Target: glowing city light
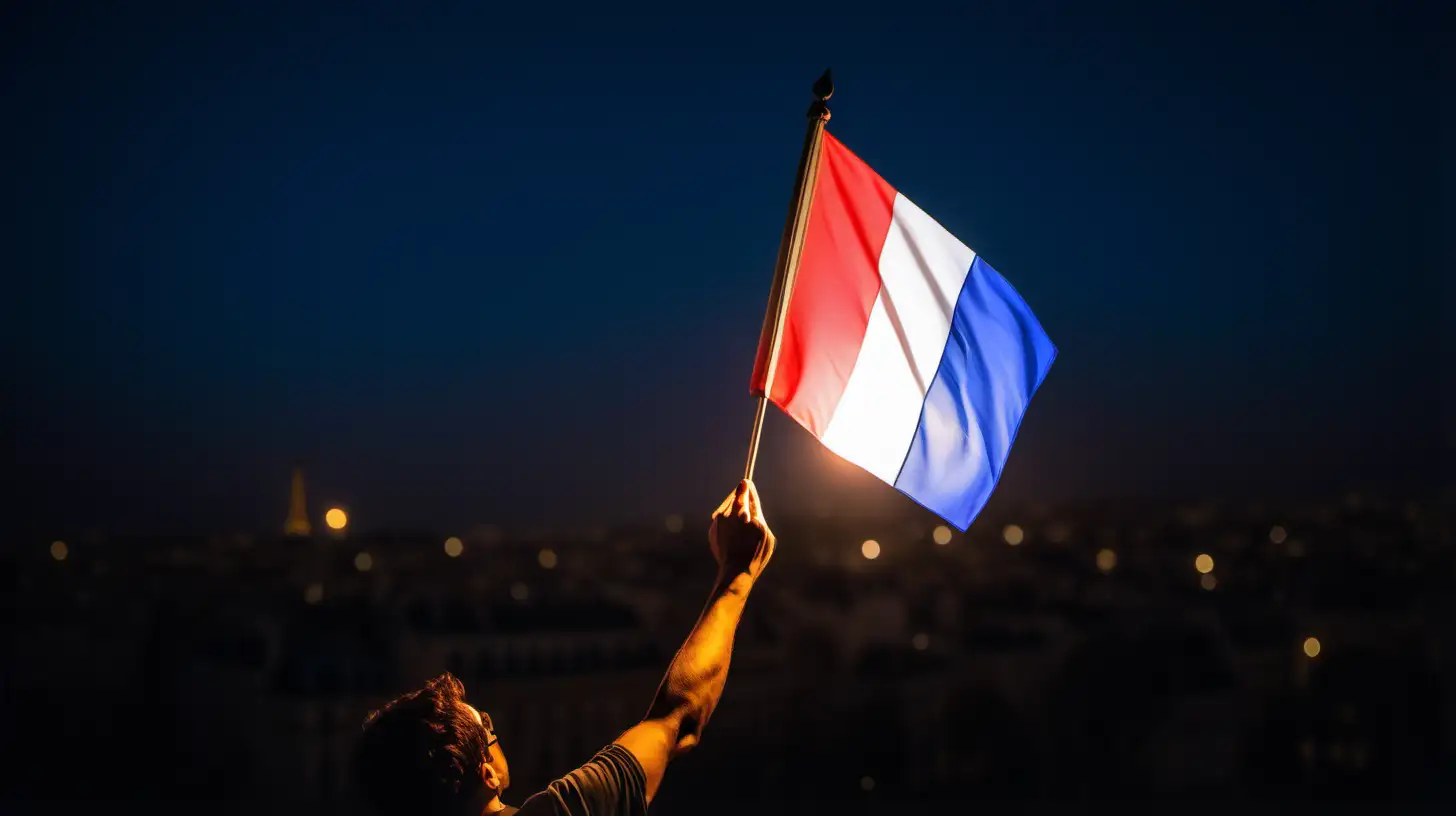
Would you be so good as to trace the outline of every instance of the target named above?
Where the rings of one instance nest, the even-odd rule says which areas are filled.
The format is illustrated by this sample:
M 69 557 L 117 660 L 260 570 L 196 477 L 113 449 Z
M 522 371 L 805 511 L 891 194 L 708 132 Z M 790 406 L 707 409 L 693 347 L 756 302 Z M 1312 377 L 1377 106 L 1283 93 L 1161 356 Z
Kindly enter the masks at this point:
M 1314 658 L 1318 656 L 1321 652 L 1321 643 L 1317 638 L 1312 636 L 1306 638 L 1303 644 L 1303 650 L 1307 657 Z
M 357 570 L 361 572 L 366 572 L 372 569 L 373 563 L 372 556 L 366 552 L 361 552 L 354 558 L 354 565 Z
M 875 786 L 875 781 L 870 776 L 864 776 L 860 781 L 860 786 L 862 790 L 868 792 L 873 790 Z
M 538 555 L 538 561 L 541 566 L 546 569 L 553 569 L 557 566 L 558 560 L 556 553 L 551 548 L 545 548 L 540 551 Z
M 1114 550 L 1104 548 L 1099 551 L 1096 556 L 1096 564 L 1099 570 L 1105 573 L 1109 573 L 1117 566 L 1117 556 Z
M 325 516 L 325 522 L 330 529 L 337 530 L 343 530 L 346 526 L 348 522 L 348 517 L 344 510 L 337 508 L 333 508 L 328 510 Z
M 68 556 L 69 549 L 65 542 L 57 540 L 52 543 L 49 550 L 52 558 L 57 561 L 64 561 Z
M 1008 545 L 1016 546 L 1022 543 L 1024 539 L 1024 530 L 1018 525 L 1012 524 L 1006 526 L 1003 531 L 1003 538 Z
M 459 557 L 463 551 L 463 541 L 458 537 L 453 536 L 446 539 L 444 543 L 444 550 L 447 556 L 453 558 Z
M 1276 545 L 1284 543 L 1287 537 L 1287 532 L 1284 527 L 1276 525 L 1269 531 L 1269 540 Z
M 917 633 L 912 639 L 912 645 L 915 650 L 919 651 L 923 651 L 927 649 L 929 644 L 929 638 L 927 634 L 923 633 Z
M 935 544 L 942 546 L 946 545 L 951 541 L 952 533 L 948 527 L 942 525 L 936 527 L 933 532 L 932 537 Z
M 876 559 L 880 554 L 881 548 L 878 542 L 874 540 L 866 540 L 861 547 L 861 552 L 864 558 L 871 560 Z
M 1214 590 L 1217 586 L 1217 580 L 1215 576 L 1211 574 L 1204 574 L 1200 579 L 1200 583 L 1203 589 L 1210 591 Z
M 529 589 L 527 585 L 520 582 L 515 582 L 510 589 L 510 594 L 513 599 L 517 601 L 525 601 L 529 595 Z
M 310 585 L 305 589 L 304 596 L 305 602 L 311 605 L 316 605 L 322 602 L 324 595 L 324 589 L 321 584 L 315 583 Z
M 1205 553 L 1197 556 L 1195 560 L 1195 567 L 1198 572 L 1206 575 L 1212 572 L 1214 568 L 1214 559 L 1209 555 Z
M 665 522 L 665 526 L 668 532 L 673 533 L 678 533 L 682 531 L 683 527 L 683 519 L 681 515 L 673 514 L 666 517 Z

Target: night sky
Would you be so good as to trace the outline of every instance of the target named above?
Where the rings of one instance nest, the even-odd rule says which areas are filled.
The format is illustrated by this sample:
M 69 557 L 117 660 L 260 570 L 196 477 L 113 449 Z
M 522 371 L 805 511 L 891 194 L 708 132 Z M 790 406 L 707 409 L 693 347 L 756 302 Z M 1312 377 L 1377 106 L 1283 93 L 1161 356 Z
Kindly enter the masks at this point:
M 831 65 L 838 84 L 830 131 L 1009 278 L 1035 310 L 1061 354 L 1030 409 L 994 503 L 1153 496 L 1417 492 L 1434 485 L 1438 458 L 1450 452 L 1449 327 L 1448 246 L 1438 245 L 1442 178 L 1450 185 L 1450 73 L 1431 25 L 1351 15 L 1321 3 L 1317 15 L 1213 4 L 1202 10 L 1053 13 L 1035 5 L 897 17 L 827 3 L 819 16 L 653 16 L 542 3 L 508 17 L 475 2 L 382 10 L 383 4 L 172 4 L 73 4 L 7 3 L 4 19 L 5 178 L 4 398 L 18 486 L 8 524 L 24 531 L 280 529 L 294 460 L 306 462 L 315 510 L 342 502 L 361 528 L 459 529 L 479 523 L 572 523 L 706 513 L 740 476 L 753 407 L 746 390 L 814 78 Z M 777 412 L 767 426 L 759 479 L 769 511 L 900 509 L 909 501 L 825 452 Z

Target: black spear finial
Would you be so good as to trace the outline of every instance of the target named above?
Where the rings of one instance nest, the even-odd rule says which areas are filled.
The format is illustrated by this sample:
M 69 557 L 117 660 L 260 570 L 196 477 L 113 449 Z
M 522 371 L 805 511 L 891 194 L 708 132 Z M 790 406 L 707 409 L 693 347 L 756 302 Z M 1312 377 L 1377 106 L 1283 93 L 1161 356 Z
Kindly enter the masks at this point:
M 826 69 L 822 76 L 815 82 L 812 89 L 815 99 L 808 112 L 809 118 L 823 118 L 827 120 L 830 114 L 826 104 L 833 94 L 834 87 L 831 69 Z

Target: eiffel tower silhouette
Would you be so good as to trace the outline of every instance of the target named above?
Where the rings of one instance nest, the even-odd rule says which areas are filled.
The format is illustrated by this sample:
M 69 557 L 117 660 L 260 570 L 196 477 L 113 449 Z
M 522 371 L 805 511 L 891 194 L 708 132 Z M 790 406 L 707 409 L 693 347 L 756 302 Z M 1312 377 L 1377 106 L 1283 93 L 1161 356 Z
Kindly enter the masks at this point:
M 290 512 L 289 517 L 285 523 L 284 530 L 285 535 L 292 536 L 306 537 L 311 535 L 311 525 L 308 519 L 306 504 L 306 497 L 303 470 L 301 466 L 295 466 L 292 477 Z

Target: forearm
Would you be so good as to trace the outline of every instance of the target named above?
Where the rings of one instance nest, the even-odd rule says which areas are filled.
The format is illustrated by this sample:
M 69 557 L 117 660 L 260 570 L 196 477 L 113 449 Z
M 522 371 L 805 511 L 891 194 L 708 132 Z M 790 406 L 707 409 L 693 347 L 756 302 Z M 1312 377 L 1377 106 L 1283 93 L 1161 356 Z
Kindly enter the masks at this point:
M 753 581 L 748 574 L 737 573 L 719 578 L 700 618 L 670 665 L 654 700 L 648 716 L 673 723 L 677 732 L 676 745 L 682 749 L 694 744 L 721 697 L 727 677 L 735 636 Z

